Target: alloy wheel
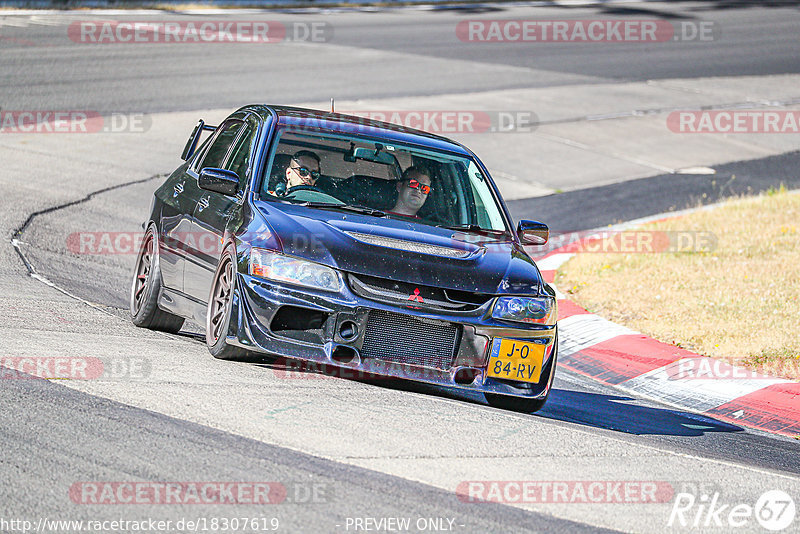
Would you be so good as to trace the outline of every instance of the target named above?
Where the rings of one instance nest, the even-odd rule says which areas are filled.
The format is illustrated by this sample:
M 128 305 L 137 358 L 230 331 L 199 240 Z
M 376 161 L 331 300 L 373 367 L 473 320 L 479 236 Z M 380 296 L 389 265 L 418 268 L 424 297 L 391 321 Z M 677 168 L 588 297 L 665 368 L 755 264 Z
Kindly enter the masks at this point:
M 225 262 L 219 271 L 218 277 L 215 283 L 207 326 L 212 338 L 215 343 L 223 333 L 222 329 L 227 324 L 226 315 L 228 309 L 231 296 L 231 291 L 233 279 L 233 264 L 230 258 L 225 257 L 223 261 Z
M 138 313 L 142 306 L 146 297 L 148 277 L 150 276 L 152 266 L 154 247 L 154 240 L 152 236 L 148 234 L 148 238 L 143 249 L 138 262 L 134 284 L 133 293 L 133 299 L 134 309 L 132 310 L 134 314 Z

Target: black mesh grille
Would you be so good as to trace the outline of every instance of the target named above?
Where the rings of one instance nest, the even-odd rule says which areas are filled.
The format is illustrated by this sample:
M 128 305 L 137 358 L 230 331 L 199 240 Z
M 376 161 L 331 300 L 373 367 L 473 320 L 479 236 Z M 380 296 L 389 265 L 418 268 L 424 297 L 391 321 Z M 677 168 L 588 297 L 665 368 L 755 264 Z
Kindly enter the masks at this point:
M 450 290 L 428 286 L 422 286 L 410 283 L 362 275 L 357 276 L 350 274 L 348 280 L 351 288 L 357 295 L 374 300 L 395 304 L 399 303 L 416 307 L 426 307 L 447 310 L 470 311 L 477 309 L 491 299 L 491 295 Z M 419 295 L 419 299 L 409 299 L 413 295 Z
M 362 357 L 448 370 L 452 365 L 459 338 L 459 328 L 455 325 L 443 323 L 426 322 L 414 317 L 380 310 L 370 311 L 361 352 Z

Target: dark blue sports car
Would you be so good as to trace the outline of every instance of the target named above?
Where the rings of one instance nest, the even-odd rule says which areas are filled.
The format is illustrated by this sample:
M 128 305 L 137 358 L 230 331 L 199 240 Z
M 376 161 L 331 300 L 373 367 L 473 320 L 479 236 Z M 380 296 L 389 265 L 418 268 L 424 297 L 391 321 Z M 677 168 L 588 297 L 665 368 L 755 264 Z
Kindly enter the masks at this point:
M 543 245 L 548 237 L 547 225 L 523 220 L 515 228 L 487 169 L 469 149 L 446 138 L 398 126 L 345 115 L 298 108 L 256 105 L 241 108 L 215 128 L 200 121 L 185 146 L 182 164 L 155 193 L 135 271 L 130 300 L 132 319 L 137 326 L 177 332 L 187 317 L 205 325 L 208 348 L 216 358 L 235 359 L 256 352 L 315 362 L 364 374 L 401 378 L 483 392 L 491 405 L 533 412 L 543 406 L 553 381 L 557 354 L 557 310 L 554 290 L 543 281 L 536 265 L 523 249 L 523 244 Z

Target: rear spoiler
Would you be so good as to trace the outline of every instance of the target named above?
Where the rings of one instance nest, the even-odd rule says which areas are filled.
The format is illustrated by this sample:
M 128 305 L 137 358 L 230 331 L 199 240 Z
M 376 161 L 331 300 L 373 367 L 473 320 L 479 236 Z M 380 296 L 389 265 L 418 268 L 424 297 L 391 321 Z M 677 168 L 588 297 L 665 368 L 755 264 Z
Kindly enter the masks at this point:
M 214 132 L 219 126 L 214 126 L 206 125 L 202 119 L 200 119 L 191 134 L 183 150 L 181 157 L 182 160 L 186 161 L 192 157 L 196 149 L 200 137 L 203 131 L 209 131 Z

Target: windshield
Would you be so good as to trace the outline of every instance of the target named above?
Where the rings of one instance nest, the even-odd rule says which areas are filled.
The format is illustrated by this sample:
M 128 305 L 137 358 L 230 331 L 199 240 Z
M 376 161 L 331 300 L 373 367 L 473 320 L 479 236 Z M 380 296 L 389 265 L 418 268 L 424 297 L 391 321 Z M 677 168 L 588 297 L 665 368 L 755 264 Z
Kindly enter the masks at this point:
M 262 180 L 261 195 L 264 199 L 285 201 L 332 209 L 357 209 L 369 215 L 410 220 L 424 224 L 460 228 L 471 231 L 480 229 L 501 232 L 508 231 L 486 178 L 472 159 L 450 153 L 359 137 L 330 133 L 312 133 L 285 128 L 280 131 L 269 161 L 267 176 Z

